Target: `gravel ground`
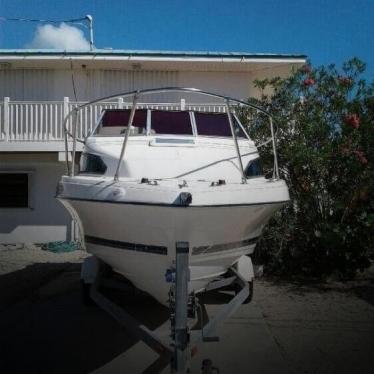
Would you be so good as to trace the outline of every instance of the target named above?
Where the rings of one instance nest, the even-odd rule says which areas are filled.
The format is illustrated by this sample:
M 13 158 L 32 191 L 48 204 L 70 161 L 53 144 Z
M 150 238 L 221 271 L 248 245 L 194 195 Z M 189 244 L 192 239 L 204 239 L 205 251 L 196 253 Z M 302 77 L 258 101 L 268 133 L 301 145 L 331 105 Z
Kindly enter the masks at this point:
M 284 282 L 264 280 L 257 280 L 255 301 L 261 309 L 264 318 L 284 358 L 288 363 L 291 371 L 295 373 L 373 373 L 374 359 L 372 352 L 374 341 L 374 284 L 372 280 L 363 280 L 354 282 L 305 285 Z
M 23 269 L 28 266 L 37 263 L 81 263 L 83 259 L 87 256 L 86 252 L 78 250 L 70 253 L 55 253 L 41 249 L 41 247 L 36 245 L 25 245 L 21 244 L 9 245 L 0 244 L 0 275 L 5 274 Z
M 134 344 L 134 340 L 106 314 L 97 308 L 89 308 L 82 306 L 80 298 L 79 276 L 80 264 L 87 255 L 84 251 L 57 254 L 42 250 L 36 246 L 1 246 L 0 254 L 0 373 L 58 374 L 63 373 L 88 373 L 103 366 Z M 306 285 L 261 278 L 255 282 L 254 306 L 265 323 L 289 373 L 372 373 L 374 365 L 373 347 L 374 343 L 374 284 L 372 278 L 355 282 Z M 167 320 L 167 312 L 158 304 L 146 297 L 132 307 L 135 315 L 141 315 L 147 325 L 151 327 Z M 246 310 L 244 305 L 235 318 L 245 318 Z M 254 344 L 249 335 L 244 344 L 248 346 Z M 261 370 L 255 373 L 270 372 Z

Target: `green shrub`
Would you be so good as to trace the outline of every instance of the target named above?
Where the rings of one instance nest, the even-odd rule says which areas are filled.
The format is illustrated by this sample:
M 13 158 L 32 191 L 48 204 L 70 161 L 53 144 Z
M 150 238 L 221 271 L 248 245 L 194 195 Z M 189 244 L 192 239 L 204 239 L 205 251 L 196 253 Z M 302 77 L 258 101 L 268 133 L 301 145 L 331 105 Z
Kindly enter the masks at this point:
M 264 263 L 267 271 L 275 274 L 300 275 L 320 278 L 333 275 L 345 278 L 354 276 L 358 270 L 364 270 L 373 259 L 374 229 L 374 82 L 369 85 L 361 78 L 366 66 L 357 59 L 351 59 L 339 70 L 334 66 L 312 68 L 308 65 L 298 70 L 290 78 L 257 81 L 256 85 L 264 93 L 267 87 L 272 89 L 272 95 L 262 94 L 261 99 L 250 101 L 272 112 L 277 129 L 278 155 L 281 175 L 289 186 L 291 201 L 269 223 L 257 248 L 256 259 Z M 265 118 L 254 119 L 247 111 L 240 116 L 247 118 L 249 133 L 259 144 L 269 135 L 269 128 Z M 271 144 L 259 148 L 267 170 L 273 169 Z

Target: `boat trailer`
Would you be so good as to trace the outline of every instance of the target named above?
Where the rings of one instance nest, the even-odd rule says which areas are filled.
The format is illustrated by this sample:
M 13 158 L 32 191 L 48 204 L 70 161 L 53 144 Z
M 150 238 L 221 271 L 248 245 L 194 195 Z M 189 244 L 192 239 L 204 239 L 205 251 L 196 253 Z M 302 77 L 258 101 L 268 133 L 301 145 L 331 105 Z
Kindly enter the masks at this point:
M 218 324 L 229 318 L 242 304 L 250 299 L 252 291 L 247 276 L 243 276 L 243 265 L 237 269 L 233 267 L 229 269 L 230 274 L 213 281 L 206 288 L 206 292 L 231 286 L 235 287 L 236 295 L 215 314 L 210 321 L 204 303 L 199 301 L 194 294 L 190 295 L 188 291 L 188 285 L 190 273 L 189 268 L 189 242 L 177 242 L 175 267 L 168 269 L 165 275 L 166 281 L 170 283 L 169 304 L 171 327 L 171 332 L 167 338 L 161 336 L 155 331 L 150 330 L 99 291 L 100 284 L 104 281 L 100 269 L 100 261 L 95 257 L 90 257 L 86 259 L 82 266 L 81 278 L 83 286 L 89 290 L 88 296 L 100 307 L 113 317 L 131 333 L 159 355 L 158 359 L 142 372 L 145 374 L 159 373 L 170 365 L 171 373 L 176 374 L 190 373 L 189 364 L 190 360 L 197 351 L 197 345 L 206 342 L 216 342 L 220 339 L 213 335 L 214 331 Z M 219 369 L 212 366 L 212 360 L 204 359 L 202 363 L 201 374 L 219 374 Z M 248 257 L 249 262 L 244 263 L 245 271 L 252 274 L 252 264 Z

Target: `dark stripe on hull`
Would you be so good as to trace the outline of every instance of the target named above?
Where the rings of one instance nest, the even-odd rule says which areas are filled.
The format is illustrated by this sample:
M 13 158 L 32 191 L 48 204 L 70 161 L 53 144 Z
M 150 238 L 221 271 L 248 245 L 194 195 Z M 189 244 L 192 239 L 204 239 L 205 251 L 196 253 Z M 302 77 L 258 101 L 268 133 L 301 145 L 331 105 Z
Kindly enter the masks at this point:
M 148 245 L 144 244 L 136 243 L 131 243 L 115 240 L 106 239 L 92 236 L 85 235 L 85 240 L 87 243 L 105 246 L 110 247 L 127 250 L 141 252 L 157 254 L 163 255 L 167 255 L 167 247 L 163 246 Z
M 100 203 L 117 204 L 132 205 L 155 206 L 165 207 L 180 208 L 207 208 L 205 207 L 214 208 L 224 207 L 247 206 L 251 206 L 285 204 L 291 200 L 279 201 L 265 202 L 245 204 L 232 204 L 210 205 L 190 205 L 188 206 L 184 205 L 161 203 L 152 203 L 140 202 L 122 201 L 104 200 L 90 199 L 67 197 L 61 197 L 57 196 L 58 200 L 59 199 L 74 201 L 79 201 Z
M 167 247 L 163 246 L 148 245 L 137 243 L 131 243 L 115 240 L 106 239 L 87 235 L 85 237 L 86 244 L 87 243 L 99 245 L 121 249 L 133 251 L 143 252 L 163 255 L 167 255 Z M 256 244 L 258 237 L 253 238 L 235 242 L 205 246 L 193 247 L 192 251 L 192 255 L 208 254 L 228 250 L 230 250 Z
M 241 241 L 222 244 L 219 244 L 208 246 L 193 247 L 192 252 L 193 255 L 208 254 L 221 251 L 230 250 L 256 244 L 258 237 L 248 239 Z

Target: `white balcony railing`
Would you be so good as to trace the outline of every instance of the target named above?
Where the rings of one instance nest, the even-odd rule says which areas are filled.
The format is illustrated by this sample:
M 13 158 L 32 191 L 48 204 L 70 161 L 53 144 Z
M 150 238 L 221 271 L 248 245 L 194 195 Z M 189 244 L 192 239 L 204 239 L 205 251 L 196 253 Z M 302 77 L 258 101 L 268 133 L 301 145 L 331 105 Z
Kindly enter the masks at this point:
M 63 122 L 64 117 L 77 105 L 84 104 L 79 102 L 71 102 L 67 96 L 63 101 L 11 101 L 6 96 L 0 103 L 0 147 L 2 142 L 47 142 L 60 141 L 64 141 Z M 77 133 L 79 138 L 83 138 L 92 128 L 95 124 L 102 110 L 108 108 L 112 109 L 119 108 L 125 109 L 130 107 L 132 103 L 125 103 L 121 98 L 114 102 L 103 102 L 87 107 L 80 111 L 80 119 Z M 217 112 L 225 112 L 225 105 L 215 103 L 209 104 L 188 104 L 182 99 L 180 103 L 146 103 L 138 104 L 138 108 L 144 108 L 148 109 L 191 110 Z

